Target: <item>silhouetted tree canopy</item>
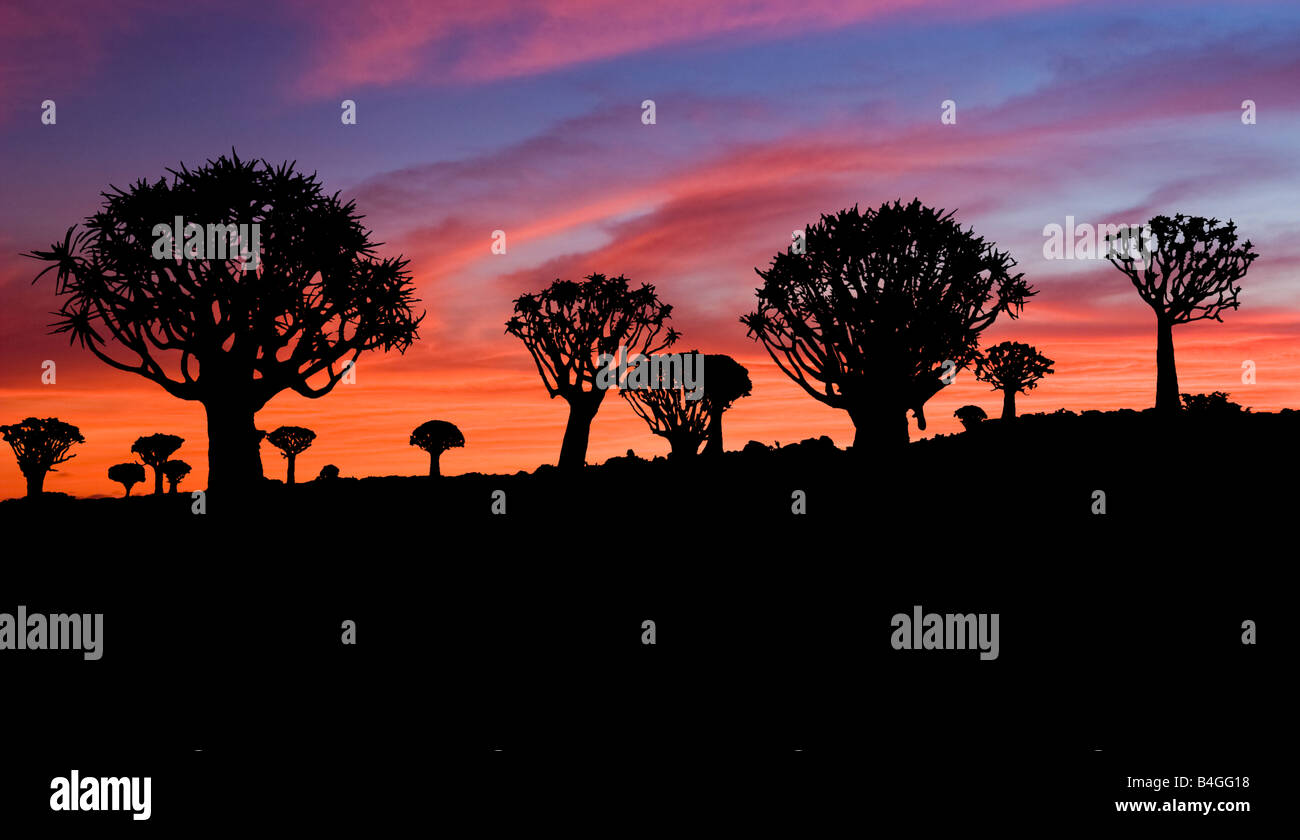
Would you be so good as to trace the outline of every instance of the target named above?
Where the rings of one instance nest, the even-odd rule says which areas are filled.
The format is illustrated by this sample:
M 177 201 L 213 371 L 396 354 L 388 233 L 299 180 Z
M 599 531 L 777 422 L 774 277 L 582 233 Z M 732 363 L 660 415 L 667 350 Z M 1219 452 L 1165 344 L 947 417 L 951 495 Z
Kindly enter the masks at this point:
M 1217 391 L 1207 394 L 1181 394 L 1187 413 L 1217 415 L 1230 415 L 1243 412 L 1242 405 L 1228 400 L 1230 394 L 1226 392 Z
M 691 399 L 678 372 L 668 365 L 660 365 L 651 368 L 649 379 L 642 388 L 626 386 L 620 389 L 620 394 L 655 435 L 663 437 L 669 442 L 672 455 L 677 458 L 690 457 L 697 454 L 700 444 L 705 440 L 710 422 L 709 406 L 703 390 L 697 399 Z M 702 369 L 705 384 L 712 375 L 707 357 L 697 370 Z M 700 357 L 699 351 L 692 350 L 680 356 Z
M 666 324 L 673 308 L 659 300 L 652 285 L 644 284 L 638 289 L 631 289 L 627 278 L 591 274 L 582 282 L 557 280 L 539 294 L 524 294 L 514 302 L 514 315 L 506 324 L 506 332 L 523 340 L 551 398 L 562 397 L 569 403 L 569 415 L 558 465 L 564 469 L 579 469 L 584 465 L 591 423 L 606 392 L 596 384 L 602 354 L 615 357 L 624 346 L 629 356 L 653 354 L 672 345 L 680 335 Z
M 768 271 L 756 270 L 765 283 L 757 290 L 758 310 L 741 318 L 752 337 L 762 341 L 776 365 L 815 399 L 849 412 L 856 429 L 854 447 L 900 445 L 908 441 L 907 410 L 912 409 L 924 430 L 923 404 L 945 384 L 942 377 L 964 368 L 978 356 L 978 335 L 1004 313 L 1014 318 L 1033 292 L 1020 273 L 1011 274 L 1015 259 L 962 227 L 948 214 L 913 201 L 907 205 L 896 202 L 862 212 L 855 206 L 807 227 L 801 254 L 792 246 L 775 257 Z
M 447 421 L 431 420 L 422 424 L 413 431 L 410 437 L 410 445 L 417 446 L 430 454 L 430 477 L 440 476 L 440 455 L 448 449 L 465 446 L 464 436 L 455 425 Z
M 311 446 L 316 436 L 315 432 L 307 428 L 294 426 L 280 426 L 265 436 L 268 443 L 279 449 L 288 462 L 286 483 L 291 485 L 295 483 L 295 468 L 296 456 Z
M 730 356 L 719 354 L 706 355 L 704 386 L 704 398 L 708 403 L 707 409 L 710 417 L 707 442 L 703 453 L 710 456 L 722 455 L 723 450 L 722 416 L 738 399 L 750 395 L 752 386 L 747 369 Z
M 1107 259 L 1127 276 L 1141 298 L 1156 314 L 1158 331 L 1156 409 L 1175 412 L 1180 406 L 1172 331 L 1174 325 L 1205 319 L 1221 321 L 1224 310 L 1238 308 L 1239 282 L 1257 256 L 1249 239 L 1239 245 L 1235 223 L 1178 214 L 1173 217 L 1157 216 L 1147 224 L 1156 245 L 1146 260 L 1132 253 L 1110 253 Z
M 164 434 L 154 434 L 149 436 L 143 436 L 137 439 L 131 447 L 131 451 L 139 456 L 143 462 L 153 468 L 155 479 L 155 496 L 163 493 L 163 477 L 162 466 L 180 447 L 184 442 L 183 438 L 174 435 Z
M 202 402 L 209 418 L 209 487 L 246 484 L 263 477 L 253 417 L 275 394 L 287 389 L 314 399 L 330 392 L 364 350 L 405 350 L 417 336 L 413 289 L 405 258 L 376 258 L 374 243 L 353 204 L 325 193 L 315 176 L 295 171 L 294 165 L 241 160 L 232 153 L 196 169 L 169 170 L 173 180 L 138 181 L 125 190 L 111 187 L 99 212 L 87 220 L 83 231 L 70 227 L 63 241 L 28 255 L 51 264 L 37 278 L 54 269 L 62 305 L 53 331 L 66 333 L 110 366 L 151 379 L 175 397 Z M 155 225 L 171 225 L 178 216 L 188 225 L 259 225 L 260 253 L 246 264 L 235 259 L 154 258 Z
M 320 471 L 317 477 L 316 481 L 326 481 L 336 479 L 341 475 L 339 469 L 336 465 L 330 464 L 326 464 Z
M 1015 395 L 1034 388 L 1044 376 L 1052 374 L 1054 361 L 1041 354 L 1031 345 L 1009 341 L 1005 341 L 989 348 L 976 362 L 976 378 L 991 385 L 993 389 L 1002 391 L 1004 396 L 1002 420 L 1010 420 L 1016 416 Z
M 176 494 L 178 483 L 182 480 L 192 471 L 192 467 L 186 462 L 182 460 L 168 460 L 162 466 L 162 472 L 169 484 L 168 491 L 171 494 Z
M 987 414 L 981 407 L 974 405 L 966 405 L 957 409 L 954 413 L 954 417 L 960 421 L 966 431 L 970 431 L 977 427 L 980 423 L 987 419 Z
M 77 456 L 67 454 L 72 445 L 84 442 L 84 438 L 77 427 L 54 418 L 41 419 L 30 417 L 17 424 L 0 426 L 0 434 L 11 446 L 20 469 L 26 480 L 28 498 L 38 497 L 43 491 L 43 483 L 47 473 L 54 470 L 55 465 L 68 461 Z
M 131 491 L 134 485 L 143 482 L 146 477 L 144 466 L 136 462 L 126 462 L 110 466 L 106 474 L 110 480 L 123 484 L 125 491 L 125 497 L 129 497 Z

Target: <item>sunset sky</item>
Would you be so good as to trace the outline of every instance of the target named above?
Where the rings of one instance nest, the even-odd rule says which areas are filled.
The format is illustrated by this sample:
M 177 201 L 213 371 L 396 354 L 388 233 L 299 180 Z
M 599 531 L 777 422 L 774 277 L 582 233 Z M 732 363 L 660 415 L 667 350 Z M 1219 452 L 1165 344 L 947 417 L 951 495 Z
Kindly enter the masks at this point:
M 358 204 L 384 255 L 407 255 L 427 318 L 408 353 L 362 356 L 355 381 L 316 401 L 286 391 L 258 415 L 258 428 L 305 425 L 319 433 L 296 467 L 301 480 L 332 462 L 346 475 L 423 474 L 429 459 L 407 442 L 411 429 L 430 418 L 457 423 L 468 444 L 442 456 L 443 473 L 527 471 L 557 459 L 568 406 L 549 398 L 521 342 L 503 332 L 517 295 L 598 271 L 656 285 L 684 338 L 678 348 L 730 354 L 750 368 L 755 390 L 726 416 L 727 448 L 828 434 L 842 447 L 853 440 L 848 415 L 814 401 L 779 372 L 737 319 L 753 309 L 757 274 L 803 225 L 844 207 L 920 197 L 1009 251 L 1038 293 L 1018 321 L 1000 320 L 981 342 L 1026 341 L 1057 361 L 1055 374 L 1017 401 L 1021 412 L 1150 407 L 1155 395 L 1155 319 L 1124 277 L 1106 262 L 1045 260 L 1044 225 L 1134 223 L 1174 212 L 1234 219 L 1260 255 L 1243 282 L 1240 311 L 1174 330 L 1182 392 L 1226 391 L 1258 411 L 1300 406 L 1300 234 L 1300 6 L 1293 3 L 852 2 L 541 0 L 537 2 L 72 2 L 17 0 L 0 8 L 0 424 L 51 415 L 78 425 L 87 440 L 44 488 L 81 495 L 122 493 L 105 475 L 140 435 L 166 431 L 187 439 L 177 456 L 196 468 L 181 488 L 206 484 L 205 413 L 47 333 L 57 303 L 52 277 L 30 284 L 41 265 L 19 254 L 47 246 L 100 205 L 99 192 L 237 150 L 240 156 L 294 161 Z M 592 428 L 589 463 L 633 450 L 646 457 L 669 450 L 616 395 L 608 396 Z M 953 409 L 974 402 L 996 416 L 1001 398 L 966 372 L 927 404 L 928 434 L 957 432 Z M 6 446 L 0 453 L 0 499 L 23 494 L 23 480 Z M 267 475 L 283 479 L 285 461 L 267 444 L 261 451 Z M 357 125 L 341 125 L 341 100 L 356 100 Z M 41 101 L 56 101 L 57 125 L 41 125 Z M 1258 384 L 1241 384 L 1242 360 L 1257 363 Z M 492 231 L 506 231 L 508 254 L 491 254 Z M 940 124 L 943 101 L 956 101 L 957 124 Z M 42 361 L 57 363 L 57 384 L 41 384 Z M 1242 100 L 1256 102 L 1257 125 L 1242 124 Z M 644 99 L 655 100 L 657 124 L 641 123 Z

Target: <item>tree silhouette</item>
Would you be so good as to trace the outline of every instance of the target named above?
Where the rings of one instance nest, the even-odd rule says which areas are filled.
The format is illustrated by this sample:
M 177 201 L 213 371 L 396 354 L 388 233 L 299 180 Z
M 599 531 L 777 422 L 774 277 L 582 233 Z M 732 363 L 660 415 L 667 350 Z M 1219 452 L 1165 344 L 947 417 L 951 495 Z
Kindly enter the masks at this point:
M 1172 330 L 1175 325 L 1203 319 L 1222 321 L 1223 310 L 1238 308 L 1239 282 L 1257 256 L 1249 239 L 1239 246 L 1235 223 L 1178 214 L 1173 217 L 1158 216 L 1150 220 L 1147 227 L 1156 244 L 1145 261 L 1133 253 L 1108 253 L 1108 260 L 1128 277 L 1140 296 L 1155 311 L 1157 322 L 1157 383 L 1156 408 L 1167 413 L 1180 409 Z
M 54 418 L 41 419 L 30 417 L 17 424 L 0 426 L 0 435 L 11 445 L 20 469 L 26 480 L 28 498 L 39 497 L 43 491 L 43 483 L 47 473 L 54 470 L 54 466 L 77 456 L 66 454 L 72 445 L 84 442 L 84 438 L 77 427 Z
M 163 465 L 180 447 L 184 442 L 183 438 L 174 435 L 164 434 L 154 434 L 149 436 L 143 436 L 137 439 L 131 447 L 131 451 L 139 456 L 143 462 L 153 468 L 155 480 L 155 486 L 154 495 L 160 495 L 163 491 Z
M 954 417 L 960 421 L 966 431 L 973 431 L 987 418 L 987 414 L 981 407 L 974 405 L 966 405 L 961 407 L 954 412 Z
M 691 400 L 683 382 L 667 364 L 651 367 L 649 379 L 639 387 L 624 386 L 619 392 L 638 416 L 646 422 L 652 433 L 668 440 L 673 458 L 694 457 L 707 435 L 710 424 L 709 405 L 703 393 Z M 706 356 L 703 366 L 705 383 L 713 374 Z M 699 356 L 698 351 L 691 350 L 681 356 Z
M 953 221 L 953 214 L 930 208 L 915 200 L 904 207 L 899 201 L 860 213 L 856 206 L 807 227 L 800 254 L 792 247 L 777 255 L 768 271 L 756 270 L 765 283 L 757 290 L 758 310 L 741 318 L 752 337 L 762 341 L 776 365 L 815 399 L 848 412 L 855 426 L 854 449 L 903 445 L 908 441 L 907 409 L 915 411 L 920 429 L 925 429 L 923 404 L 945 385 L 944 377 L 965 367 L 978 356 L 978 336 L 1003 312 L 1014 318 L 1032 292 L 1022 275 L 1009 273 L 1016 261 Z
M 1015 419 L 1015 394 L 1033 389 L 1044 376 L 1054 373 L 1052 366 L 1054 362 L 1029 345 L 1010 341 L 1005 341 L 991 347 L 976 362 L 976 378 L 991 385 L 994 390 L 1002 390 L 1004 398 L 1001 419 L 1006 420 Z
M 412 314 L 413 289 L 405 258 L 375 258 L 375 247 L 353 204 L 324 193 L 315 176 L 295 171 L 294 165 L 241 160 L 233 154 L 195 169 L 170 170 L 172 183 L 139 181 L 125 190 L 113 187 L 81 233 L 70 227 L 63 241 L 27 255 L 51 264 L 37 276 L 56 269 L 56 292 L 63 300 L 54 332 L 66 332 L 109 366 L 149 378 L 177 398 L 200 401 L 206 410 L 209 440 L 209 488 L 238 487 L 263 477 L 254 416 L 272 397 L 287 388 L 312 399 L 328 394 L 364 350 L 405 350 L 416 337 L 420 319 Z M 175 258 L 182 244 L 154 232 L 175 218 L 207 227 L 210 248 L 221 225 L 259 225 L 261 251 L 247 260 Z
M 622 346 L 630 356 L 655 353 L 672 345 L 680 335 L 670 326 L 661 342 L 655 343 L 671 314 L 672 307 L 659 301 L 653 285 L 645 284 L 633 291 L 627 278 L 592 274 L 582 282 L 557 280 L 539 294 L 524 294 L 514 302 L 514 315 L 506 324 L 506 332 L 519 338 L 526 344 L 551 398 L 562 397 L 569 403 L 569 415 L 558 464 L 564 470 L 581 469 L 585 462 L 591 424 L 607 391 L 596 383 L 598 374 L 605 366 L 600 356 L 615 357 Z
M 704 454 L 711 457 L 721 455 L 723 451 L 722 416 L 737 399 L 750 395 L 752 386 L 747 369 L 728 355 L 706 355 L 705 369 L 708 373 L 704 378 L 704 398 L 708 403 L 707 408 L 710 420 Z
M 1242 406 L 1229 400 L 1230 393 L 1215 391 L 1208 394 L 1181 394 L 1187 414 L 1196 414 L 1209 415 L 1221 417 L 1235 415 L 1242 412 Z M 1246 412 L 1251 411 L 1247 407 Z
M 463 447 L 465 443 L 463 435 L 455 425 L 447 421 L 431 420 L 417 427 L 411 434 L 409 443 L 426 451 L 430 456 L 429 477 L 440 477 L 440 456 L 446 449 Z
M 266 440 L 282 452 L 288 463 L 286 484 L 291 485 L 295 484 L 295 464 L 297 455 L 309 448 L 317 434 L 310 429 L 294 426 L 280 426 L 266 436 Z
M 167 460 L 162 467 L 162 471 L 169 484 L 168 490 L 169 494 L 177 494 L 177 484 L 186 477 L 192 470 L 191 466 L 186 462 L 182 460 Z
M 126 462 L 110 466 L 107 472 L 108 479 L 123 484 L 125 491 L 125 497 L 129 497 L 131 491 L 134 485 L 143 482 L 146 477 L 144 466 L 136 462 Z

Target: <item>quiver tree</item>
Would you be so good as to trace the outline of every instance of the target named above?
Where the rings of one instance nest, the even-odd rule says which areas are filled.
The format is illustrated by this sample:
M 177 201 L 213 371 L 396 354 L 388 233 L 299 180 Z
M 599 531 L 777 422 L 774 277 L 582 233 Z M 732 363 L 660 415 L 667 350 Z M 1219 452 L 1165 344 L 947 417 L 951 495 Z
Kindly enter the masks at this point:
M 410 445 L 416 446 L 428 452 L 430 459 L 429 476 L 434 477 L 440 476 L 440 455 L 449 448 L 464 447 L 465 441 L 463 435 L 455 425 L 447 421 L 431 420 L 417 427 L 410 436 Z
M 673 308 L 659 300 L 652 285 L 644 284 L 638 289 L 631 289 L 627 278 L 592 274 L 582 282 L 557 280 L 539 294 L 524 294 L 514 302 L 514 315 L 506 324 L 506 332 L 523 340 L 551 398 L 563 397 L 570 407 L 558 465 L 564 470 L 581 469 L 585 463 L 591 424 L 607 391 L 597 382 L 598 374 L 608 374 L 610 363 L 624 347 L 630 357 L 655 353 L 672 345 L 680 335 L 666 324 Z
M 1044 376 L 1054 373 L 1052 366 L 1054 362 L 1029 345 L 1010 341 L 1005 341 L 991 347 L 976 362 L 976 378 L 991 385 L 993 389 L 1003 391 L 1003 403 L 1002 420 L 1011 420 L 1016 416 L 1015 395 L 1034 388 Z
M 900 446 L 908 441 L 907 409 L 915 412 L 919 428 L 925 429 L 923 404 L 978 356 L 978 335 L 1004 313 L 1014 318 L 1033 292 L 1020 273 L 1011 274 L 1015 260 L 969 230 L 963 230 L 950 213 L 926 207 L 916 200 L 905 206 L 898 202 L 860 212 L 856 206 L 807 227 L 802 247 L 778 254 L 767 271 L 756 270 L 765 283 L 757 290 L 758 310 L 741 318 L 751 337 L 761 341 L 778 367 L 816 400 L 847 411 L 855 426 L 854 448 Z
M 30 417 L 17 424 L 0 426 L 0 433 L 13 449 L 19 467 L 26 480 L 28 498 L 39 497 L 43 491 L 43 483 L 47 473 L 54 470 L 54 466 L 77 456 L 66 454 L 72 445 L 84 442 L 84 438 L 77 427 L 54 418 L 41 419 Z
M 1249 239 L 1239 245 L 1235 223 L 1178 214 L 1173 217 L 1157 216 L 1148 223 L 1149 234 L 1154 243 L 1147 258 L 1129 253 L 1109 253 L 1107 259 L 1127 276 L 1144 302 L 1155 311 L 1157 323 L 1157 383 L 1156 408 L 1161 411 L 1177 411 L 1180 406 L 1172 331 L 1175 325 L 1203 319 L 1222 321 L 1223 310 L 1238 308 L 1239 282 L 1257 256 Z
M 139 456 L 143 463 L 153 468 L 155 481 L 154 495 L 160 495 L 163 491 L 163 475 L 162 468 L 164 464 L 184 442 L 183 438 L 174 435 L 162 434 L 155 434 L 138 438 L 131 447 L 131 451 Z
M 168 494 L 177 494 L 177 485 L 182 480 L 192 471 L 191 465 L 182 460 L 168 460 L 163 464 L 162 471 L 168 482 Z
M 134 485 L 143 482 L 146 477 L 144 466 L 135 462 L 125 462 L 108 467 L 107 475 L 110 480 L 123 484 L 125 491 L 124 497 L 128 497 Z
M 316 436 L 315 432 L 307 428 L 294 426 L 281 426 L 269 433 L 265 438 L 269 443 L 281 451 L 283 455 L 287 460 L 287 473 L 286 484 L 291 485 L 295 484 L 295 464 L 297 455 L 304 451 L 311 446 Z
M 694 370 L 707 373 L 702 378 L 706 384 L 713 373 L 708 367 L 708 359 L 696 351 L 690 351 L 679 355 L 660 357 L 657 364 L 643 362 L 649 370 L 643 381 L 627 382 L 620 390 L 620 394 L 654 434 L 665 438 L 670 444 L 672 458 L 687 458 L 695 456 L 706 437 L 710 423 L 709 406 L 702 387 L 695 394 L 687 388 L 679 365 L 666 363 L 670 358 L 678 357 L 684 364 L 688 359 Z
M 711 457 L 721 455 L 723 451 L 722 416 L 737 399 L 750 395 L 752 386 L 747 369 L 728 355 L 706 355 L 704 386 L 704 395 L 710 420 L 704 454 Z
M 967 432 L 974 431 L 983 421 L 987 419 L 987 414 L 981 407 L 974 405 L 966 405 L 957 409 L 954 413 L 954 417 L 960 421 Z
M 69 229 L 63 241 L 28 255 L 51 264 L 38 277 L 54 269 L 61 306 L 53 331 L 65 333 L 111 367 L 146 377 L 177 398 L 201 402 L 207 413 L 210 489 L 244 486 L 263 477 L 254 414 L 286 388 L 313 399 L 328 394 L 364 350 L 405 350 L 417 336 L 412 282 L 404 258 L 376 258 L 373 243 L 353 203 L 325 193 L 315 176 L 260 161 L 243 161 L 233 154 L 195 169 L 169 170 L 173 180 L 139 181 L 124 190 L 111 187 L 99 212 L 87 219 L 84 230 Z M 179 242 L 167 230 L 179 216 L 185 225 L 207 225 L 206 250 L 190 248 L 202 235 Z M 248 225 L 249 241 L 221 250 L 240 225 Z

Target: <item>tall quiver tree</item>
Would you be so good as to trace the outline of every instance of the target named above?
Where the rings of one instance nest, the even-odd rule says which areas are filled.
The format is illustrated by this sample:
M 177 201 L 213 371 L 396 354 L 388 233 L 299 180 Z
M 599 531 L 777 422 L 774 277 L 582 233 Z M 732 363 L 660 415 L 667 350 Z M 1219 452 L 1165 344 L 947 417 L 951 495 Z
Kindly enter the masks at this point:
M 1157 382 L 1156 409 L 1173 413 L 1181 408 L 1175 361 L 1172 329 L 1174 325 L 1205 319 L 1222 320 L 1223 310 L 1238 308 L 1239 282 L 1257 256 L 1249 239 L 1239 245 L 1235 223 L 1178 214 L 1173 217 L 1157 216 L 1148 223 L 1148 246 L 1140 253 L 1130 253 L 1127 249 L 1108 253 L 1107 259 L 1128 277 L 1140 296 L 1155 311 L 1157 322 Z
M 762 341 L 776 365 L 815 399 L 848 412 L 855 426 L 854 449 L 898 447 L 909 440 L 906 412 L 911 408 L 924 431 L 923 404 L 945 385 L 945 376 L 968 366 L 978 355 L 978 335 L 1004 313 L 1014 318 L 1033 292 L 1020 273 L 1011 274 L 1015 259 L 959 225 L 949 214 L 914 201 L 904 206 L 899 201 L 860 213 L 856 206 L 807 227 L 801 250 L 792 246 L 776 256 L 769 270 L 757 272 L 765 284 L 757 290 L 758 310 L 741 318 L 752 338 Z
M 163 465 L 162 471 L 168 482 L 168 494 L 177 494 L 177 487 L 180 481 L 184 479 L 192 470 L 191 465 L 182 460 L 168 460 Z
M 124 497 L 129 497 L 133 486 L 144 481 L 146 477 L 144 466 L 136 462 L 126 462 L 109 466 L 107 473 L 108 479 L 122 484 L 125 489 Z
M 79 233 L 70 227 L 64 241 L 28 255 L 49 263 L 63 304 L 53 330 L 67 333 L 108 365 L 154 381 L 175 397 L 202 402 L 207 414 L 210 489 L 245 486 L 263 477 L 254 414 L 286 388 L 313 399 L 328 394 L 364 350 L 405 350 L 418 335 L 412 284 L 404 258 L 379 258 L 354 204 L 325 193 L 315 176 L 260 161 L 243 161 L 233 154 L 195 169 L 169 170 L 173 181 L 137 182 L 125 190 L 111 187 L 102 206 Z M 185 235 L 183 243 L 168 231 L 179 217 L 184 225 L 206 225 L 206 237 Z M 224 243 L 241 225 L 246 225 L 247 239 L 229 248 Z
M 30 417 L 17 424 L 0 426 L 0 436 L 9 443 L 15 455 L 19 467 L 26 480 L 27 498 L 35 498 L 41 495 L 46 474 L 54 470 L 55 465 L 68 461 L 77 456 L 67 454 L 72 445 L 84 442 L 84 438 L 77 427 L 54 418 L 41 419 Z
M 180 447 L 184 442 L 183 438 L 174 435 L 164 434 L 155 434 L 147 436 L 142 436 L 133 443 L 131 451 L 139 456 L 142 462 L 153 469 L 155 481 L 154 495 L 159 495 L 163 493 L 163 465 Z
M 709 425 L 704 454 L 710 457 L 721 455 L 723 451 L 722 415 L 738 399 L 751 395 L 752 384 L 746 368 L 728 355 L 706 355 L 704 386 L 704 398 L 708 403 Z
M 671 454 L 675 459 L 690 458 L 696 455 L 708 432 L 710 418 L 703 385 L 709 380 L 708 358 L 694 350 L 676 355 L 684 365 L 688 360 L 696 377 L 703 376 L 697 391 L 687 391 L 684 370 L 675 364 L 663 364 L 668 357 L 661 357 L 658 363 L 652 364 L 648 359 L 640 363 L 648 370 L 643 381 L 625 382 L 619 393 L 633 410 L 648 426 L 652 434 L 665 438 L 670 444 Z M 638 378 L 629 374 L 629 381 Z
M 447 421 L 431 420 L 416 428 L 410 436 L 410 445 L 416 446 L 426 451 L 430 457 L 429 477 L 440 477 L 440 455 L 448 449 L 465 446 L 464 436 L 455 425 Z
M 1034 388 L 1044 376 L 1054 373 L 1052 366 L 1054 361 L 1041 354 L 1031 345 L 1009 341 L 1005 341 L 989 348 L 976 362 L 976 378 L 991 385 L 994 390 L 1002 390 L 1004 397 L 1001 419 L 1010 420 L 1016 416 L 1015 395 Z
M 600 357 L 615 358 L 623 347 L 629 356 L 655 353 L 672 345 L 680 335 L 666 324 L 673 308 L 659 301 L 653 285 L 644 284 L 638 289 L 632 289 L 627 278 L 592 274 L 582 282 L 557 280 L 540 293 L 523 295 L 514 302 L 514 315 L 506 324 L 506 332 L 523 340 L 551 398 L 562 397 L 570 407 L 558 465 L 563 470 L 580 470 L 585 464 L 591 424 L 607 391 L 596 383 L 599 372 L 607 369 L 607 362 Z
M 266 440 L 282 452 L 283 457 L 287 458 L 287 472 L 286 483 L 292 486 L 295 482 L 295 464 L 297 455 L 309 448 L 317 434 L 310 429 L 294 426 L 280 426 L 266 436 Z

